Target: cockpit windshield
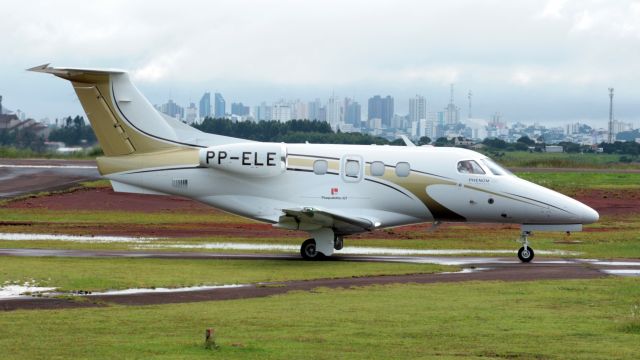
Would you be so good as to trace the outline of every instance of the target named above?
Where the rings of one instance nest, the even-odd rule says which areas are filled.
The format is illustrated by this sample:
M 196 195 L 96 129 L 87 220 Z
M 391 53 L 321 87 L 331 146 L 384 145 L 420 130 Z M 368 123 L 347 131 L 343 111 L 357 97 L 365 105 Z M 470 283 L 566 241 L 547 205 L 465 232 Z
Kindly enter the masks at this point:
M 485 174 L 485 172 L 476 161 L 472 160 L 463 160 L 458 162 L 457 168 L 459 173 L 473 174 L 480 175 Z
M 492 174 L 497 176 L 508 175 L 512 175 L 512 173 L 499 165 L 492 160 L 488 158 L 486 158 L 481 160 L 485 166 L 489 169 Z

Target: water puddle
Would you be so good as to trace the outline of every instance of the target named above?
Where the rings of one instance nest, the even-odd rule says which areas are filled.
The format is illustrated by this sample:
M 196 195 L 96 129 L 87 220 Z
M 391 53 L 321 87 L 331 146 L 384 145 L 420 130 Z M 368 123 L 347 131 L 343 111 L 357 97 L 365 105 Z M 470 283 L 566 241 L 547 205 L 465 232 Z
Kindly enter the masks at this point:
M 135 288 L 120 290 L 111 290 L 103 292 L 93 292 L 89 295 L 129 295 L 134 294 L 157 293 L 189 292 L 194 291 L 212 290 L 219 289 L 225 289 L 252 286 L 247 284 L 232 284 L 230 285 L 202 286 L 198 286 L 175 288 Z
M 631 276 L 636 277 L 640 276 L 640 269 L 602 269 L 601 271 L 608 274 L 612 275 L 623 276 Z
M 112 243 L 119 242 L 140 243 L 144 243 L 160 239 L 162 238 L 148 237 L 137 237 L 115 236 L 86 236 L 76 235 L 54 234 L 39 234 L 17 233 L 0 233 L 0 240 L 11 241 L 66 241 L 77 242 L 100 243 Z
M 40 287 L 34 282 L 25 282 L 21 284 L 14 283 L 10 282 L 5 282 L 0 288 L 0 299 L 7 299 L 18 298 L 37 295 L 47 293 L 56 289 L 53 287 Z
M 594 259 L 579 259 L 579 261 L 591 263 L 591 264 L 601 266 L 640 266 L 640 262 L 626 261 L 605 261 Z

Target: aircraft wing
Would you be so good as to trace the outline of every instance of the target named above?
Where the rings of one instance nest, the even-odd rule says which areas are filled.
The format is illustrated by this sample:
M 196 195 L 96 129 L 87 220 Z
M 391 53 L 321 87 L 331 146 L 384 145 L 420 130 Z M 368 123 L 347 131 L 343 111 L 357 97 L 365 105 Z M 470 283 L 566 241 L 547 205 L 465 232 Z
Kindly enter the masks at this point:
M 332 228 L 337 233 L 350 234 L 373 230 L 382 224 L 375 219 L 359 216 L 354 216 L 345 214 L 335 211 L 310 207 L 304 207 L 302 208 L 282 209 L 283 215 L 280 216 L 278 223 L 273 226 L 284 228 L 299 230 L 312 230 L 322 228 Z

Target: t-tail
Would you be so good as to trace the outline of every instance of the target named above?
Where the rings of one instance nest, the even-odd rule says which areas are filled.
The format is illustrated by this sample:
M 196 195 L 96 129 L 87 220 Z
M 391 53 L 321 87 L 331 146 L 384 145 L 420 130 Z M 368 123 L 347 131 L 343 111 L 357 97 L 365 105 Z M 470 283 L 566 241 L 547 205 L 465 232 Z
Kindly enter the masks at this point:
M 99 171 L 104 175 L 143 168 L 190 164 L 198 165 L 199 149 L 213 145 L 246 142 L 246 140 L 204 133 L 190 126 L 157 111 L 132 83 L 127 72 L 119 70 L 104 70 L 72 68 L 54 68 L 47 64 L 27 69 L 30 71 L 48 73 L 70 81 L 79 99 L 105 155 L 97 159 Z

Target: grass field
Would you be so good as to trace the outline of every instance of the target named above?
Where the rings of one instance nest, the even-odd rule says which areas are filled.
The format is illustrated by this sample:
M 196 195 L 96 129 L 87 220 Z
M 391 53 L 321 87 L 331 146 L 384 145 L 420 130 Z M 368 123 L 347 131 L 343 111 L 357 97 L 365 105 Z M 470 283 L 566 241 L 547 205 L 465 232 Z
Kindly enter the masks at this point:
M 267 298 L 172 305 L 8 312 L 0 316 L 0 344 L 4 359 L 47 358 L 147 358 L 170 359 L 193 358 L 240 359 L 365 359 L 416 358 L 468 359 L 475 358 L 558 359 L 637 359 L 640 334 L 640 280 L 626 278 L 608 278 L 600 280 L 578 281 L 547 281 L 512 283 L 495 282 L 417 285 L 397 285 L 291 293 Z M 204 330 L 209 327 L 216 328 L 218 350 L 205 350 L 203 344 Z
M 570 195 L 576 191 L 580 190 L 595 189 L 609 189 L 613 190 L 636 189 L 640 189 L 640 173 L 603 173 L 581 172 L 519 172 L 515 175 L 524 179 L 538 184 L 564 193 Z
M 314 262 L 275 260 L 221 260 L 153 259 L 85 258 L 40 258 L 0 257 L 0 283 L 13 282 L 20 284 L 26 281 L 34 281 L 40 286 L 56 287 L 61 291 L 72 291 L 76 290 L 93 291 L 134 288 L 183 287 L 201 285 L 223 285 L 325 278 L 356 277 L 376 275 L 427 273 L 446 271 L 458 271 L 458 267 L 426 264 L 378 263 L 352 262 Z
M 533 152 L 516 151 L 512 152 L 504 152 L 504 155 L 492 158 L 507 167 L 528 167 L 551 168 L 605 168 L 628 169 L 636 169 L 640 168 L 640 163 L 636 162 L 632 163 L 624 163 L 620 162 L 621 155 L 616 154 L 574 153 L 543 153 Z

